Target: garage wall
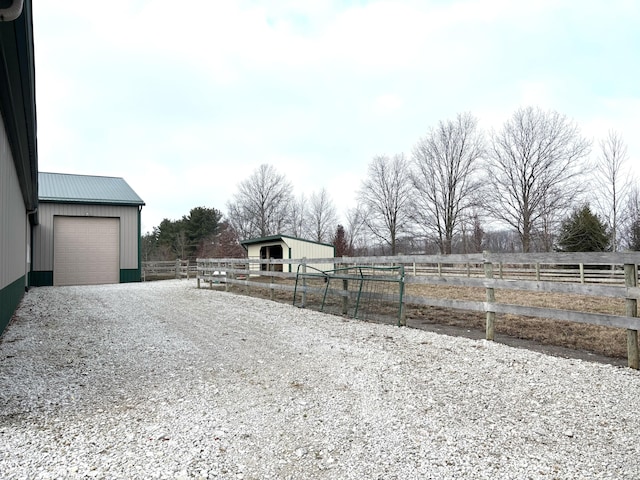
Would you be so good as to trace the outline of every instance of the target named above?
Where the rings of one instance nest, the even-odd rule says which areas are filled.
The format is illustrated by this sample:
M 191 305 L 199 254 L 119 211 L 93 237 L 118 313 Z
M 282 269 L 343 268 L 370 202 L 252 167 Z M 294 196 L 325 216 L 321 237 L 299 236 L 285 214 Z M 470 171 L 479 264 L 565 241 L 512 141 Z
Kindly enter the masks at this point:
M 33 242 L 33 261 L 32 271 L 33 285 L 53 285 L 54 249 L 54 216 L 105 217 L 120 218 L 120 259 L 121 281 L 139 280 L 132 271 L 139 272 L 139 212 L 137 207 L 125 206 L 93 205 L 48 203 L 41 201 L 39 207 L 39 225 L 34 227 Z M 127 275 L 132 275 L 130 279 Z
M 28 224 L 26 210 L 10 147 L 1 117 L 0 118 L 0 333 L 5 328 L 22 297 L 25 291 L 27 266 L 27 234 Z

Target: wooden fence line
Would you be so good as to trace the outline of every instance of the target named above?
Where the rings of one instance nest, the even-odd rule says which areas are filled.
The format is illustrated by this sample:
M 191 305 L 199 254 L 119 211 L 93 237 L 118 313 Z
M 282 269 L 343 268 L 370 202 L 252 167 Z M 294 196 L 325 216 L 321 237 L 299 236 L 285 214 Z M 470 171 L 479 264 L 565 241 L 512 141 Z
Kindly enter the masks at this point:
M 640 327 L 640 320 L 637 316 L 637 301 L 640 297 L 637 266 L 640 262 L 640 252 L 608 253 L 564 253 L 496 254 L 486 252 L 482 254 L 460 255 L 432 255 L 377 257 L 346 257 L 309 259 L 197 259 L 197 277 L 199 289 L 201 280 L 210 284 L 223 282 L 227 291 L 231 285 L 270 289 L 272 299 L 276 290 L 293 292 L 293 286 L 273 282 L 278 278 L 295 278 L 296 272 L 275 271 L 276 265 L 299 264 L 334 264 L 336 268 L 358 265 L 378 266 L 405 265 L 405 284 L 426 284 L 484 288 L 486 292 L 485 302 L 435 298 L 404 294 L 403 305 L 425 305 L 486 313 L 486 339 L 494 340 L 496 314 L 509 314 L 614 327 L 627 329 L 628 367 L 639 369 L 639 360 L 637 331 Z M 600 314 L 569 310 L 496 303 L 496 290 L 515 290 L 542 293 L 556 293 L 625 299 L 625 315 Z M 259 277 L 271 277 L 270 283 L 250 279 Z
M 193 269 L 194 265 L 190 264 L 189 260 L 181 260 L 180 259 L 173 261 L 146 261 L 142 262 L 142 281 L 146 281 L 148 277 L 171 278 L 190 278 L 190 273 Z

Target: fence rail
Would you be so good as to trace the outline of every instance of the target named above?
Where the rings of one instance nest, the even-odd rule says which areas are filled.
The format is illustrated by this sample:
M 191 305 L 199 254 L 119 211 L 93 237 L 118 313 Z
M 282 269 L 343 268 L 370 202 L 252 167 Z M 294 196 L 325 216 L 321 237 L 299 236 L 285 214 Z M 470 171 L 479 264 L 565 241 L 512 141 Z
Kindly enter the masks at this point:
M 142 262 L 142 280 L 145 281 L 150 279 L 169 278 L 186 278 L 188 279 L 196 273 L 196 265 L 190 264 L 189 260 L 181 260 L 180 259 L 173 261 L 148 261 Z
M 424 305 L 480 312 L 485 312 L 485 337 L 494 340 L 496 314 L 508 314 L 621 328 L 627 330 L 628 366 L 639 369 L 639 359 L 637 334 L 640 324 L 637 314 L 637 301 L 640 297 L 637 266 L 640 262 L 640 252 L 610 253 L 566 253 L 496 254 L 487 252 L 482 254 L 373 257 L 345 257 L 312 259 L 197 259 L 198 288 L 201 281 L 208 283 L 224 283 L 226 288 L 236 285 L 252 288 L 270 289 L 272 299 L 276 291 L 289 291 L 293 294 L 295 287 L 293 282 L 289 285 L 276 281 L 280 279 L 295 279 L 295 273 L 289 273 L 281 266 L 289 264 L 333 264 L 335 269 L 361 265 L 376 267 L 403 266 L 405 273 L 404 282 L 409 285 L 438 285 L 481 288 L 485 290 L 485 301 L 476 301 L 441 298 L 405 294 L 402 299 L 402 305 Z M 625 315 L 617 315 L 502 303 L 496 301 L 496 293 L 499 289 L 541 293 L 553 293 L 622 299 L 625 303 Z M 256 268 L 256 264 L 265 266 Z

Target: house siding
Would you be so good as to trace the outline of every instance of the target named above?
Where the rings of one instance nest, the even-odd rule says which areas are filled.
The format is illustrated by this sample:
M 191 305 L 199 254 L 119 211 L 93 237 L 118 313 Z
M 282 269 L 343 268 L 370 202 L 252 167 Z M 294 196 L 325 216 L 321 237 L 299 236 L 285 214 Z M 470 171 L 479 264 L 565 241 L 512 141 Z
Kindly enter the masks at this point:
M 140 249 L 139 226 L 139 207 L 80 204 L 50 203 L 41 201 L 39 209 L 39 224 L 33 228 L 33 269 L 31 276 L 34 285 L 47 285 L 49 280 L 53 282 L 53 261 L 54 241 L 53 228 L 55 216 L 86 217 L 108 217 L 120 219 L 120 252 L 119 265 L 121 282 L 140 281 L 140 268 L 139 253 Z
M 4 124 L 0 120 L 0 333 L 4 330 L 24 293 L 26 280 L 25 276 L 28 269 L 28 218 L 20 186 Z

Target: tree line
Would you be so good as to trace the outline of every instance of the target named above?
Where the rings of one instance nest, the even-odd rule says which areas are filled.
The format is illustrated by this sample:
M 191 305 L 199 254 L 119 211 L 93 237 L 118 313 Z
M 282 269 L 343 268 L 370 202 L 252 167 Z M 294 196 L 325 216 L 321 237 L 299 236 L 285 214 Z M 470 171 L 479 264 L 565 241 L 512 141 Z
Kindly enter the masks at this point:
M 336 256 L 411 253 L 470 253 L 484 250 L 521 252 L 544 251 L 595 251 L 640 250 L 640 189 L 630 175 L 627 147 L 618 133 L 611 131 L 595 147 L 582 135 L 576 123 L 557 111 L 528 107 L 516 110 L 500 129 L 484 134 L 472 113 L 461 113 L 452 119 L 440 121 L 418 140 L 410 154 L 378 155 L 373 158 L 357 193 L 357 206 L 343 212 L 344 222 L 339 222 L 335 204 L 324 188 L 307 195 L 294 196 L 292 184 L 271 165 L 263 164 L 238 185 L 238 189 L 227 204 L 226 218 L 219 210 L 199 207 L 177 222 L 163 220 L 150 237 L 167 254 L 186 258 L 197 253 L 201 256 L 238 256 L 243 254 L 238 240 L 283 234 L 336 245 Z

